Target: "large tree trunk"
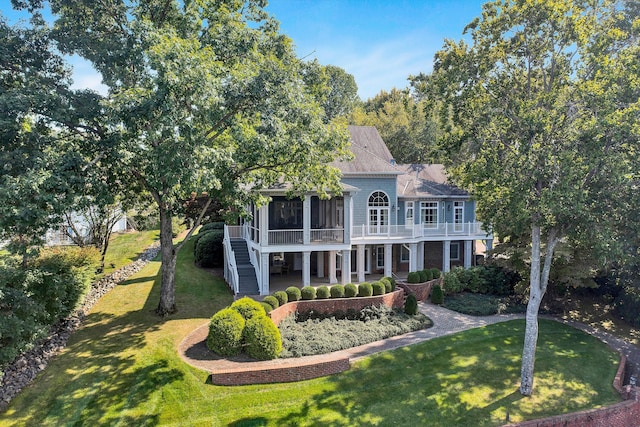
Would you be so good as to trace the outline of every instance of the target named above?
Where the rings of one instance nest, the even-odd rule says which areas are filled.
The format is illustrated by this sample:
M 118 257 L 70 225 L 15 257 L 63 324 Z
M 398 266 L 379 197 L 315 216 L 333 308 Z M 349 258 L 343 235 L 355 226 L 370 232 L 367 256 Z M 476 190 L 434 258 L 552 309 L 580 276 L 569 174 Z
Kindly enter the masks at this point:
M 162 275 L 160 299 L 156 312 L 159 315 L 164 316 L 176 312 L 175 297 L 175 279 L 176 257 L 177 253 L 174 249 L 172 231 L 172 216 L 170 211 L 161 203 L 159 204 L 160 218 L 160 232 L 161 254 L 162 265 L 161 268 Z
M 526 396 L 530 396 L 533 390 L 535 357 L 537 345 L 538 333 L 538 313 L 541 302 L 546 292 L 554 250 L 558 241 L 557 230 L 553 229 L 549 233 L 547 241 L 545 258 L 543 267 L 541 271 L 541 231 L 540 226 L 532 225 L 532 248 L 530 278 L 530 292 L 529 301 L 527 306 L 524 344 L 522 356 L 520 393 Z

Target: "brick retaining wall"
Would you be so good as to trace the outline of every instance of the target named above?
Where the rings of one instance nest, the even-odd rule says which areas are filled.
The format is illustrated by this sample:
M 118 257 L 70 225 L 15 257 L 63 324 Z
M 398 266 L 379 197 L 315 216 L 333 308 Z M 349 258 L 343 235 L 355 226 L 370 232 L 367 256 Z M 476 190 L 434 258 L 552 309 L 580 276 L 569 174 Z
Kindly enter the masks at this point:
M 429 297 L 432 287 L 436 284 L 440 284 L 442 279 L 438 278 L 427 282 L 415 284 L 405 283 L 407 282 L 398 283 L 398 285 L 406 290 L 409 294 L 415 294 L 417 301 L 426 301 Z
M 613 382 L 613 386 L 626 400 L 622 402 L 604 407 L 555 416 L 536 420 L 532 420 L 514 424 L 510 424 L 504 427 L 640 427 L 640 403 L 638 390 L 634 389 L 630 386 L 623 386 L 622 382 L 626 365 L 626 357 L 622 355 L 618 370 Z
M 404 306 L 404 292 L 401 288 L 396 290 L 383 295 L 367 297 L 335 298 L 315 300 L 302 300 L 287 303 L 271 311 L 269 314 L 276 326 L 285 318 L 289 315 L 296 312 L 307 312 L 312 310 L 321 313 L 331 313 L 339 311 L 345 312 L 350 309 L 359 311 L 366 307 L 384 305 L 394 308 L 399 308 Z

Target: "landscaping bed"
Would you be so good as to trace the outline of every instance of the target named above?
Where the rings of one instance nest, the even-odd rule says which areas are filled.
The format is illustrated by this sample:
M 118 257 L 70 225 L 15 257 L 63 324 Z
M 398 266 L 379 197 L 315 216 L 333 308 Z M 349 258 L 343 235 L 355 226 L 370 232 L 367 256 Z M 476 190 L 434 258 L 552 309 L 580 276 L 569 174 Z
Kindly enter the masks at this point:
M 434 326 L 431 320 L 423 314 L 407 315 L 403 311 L 383 306 L 377 307 L 368 307 L 361 310 L 336 313 L 332 315 L 320 315 L 313 313 L 290 315 L 281 321 L 279 327 L 282 338 L 283 348 L 280 358 L 305 356 L 323 354 L 358 346 L 394 336 Z
M 470 315 L 483 316 L 498 314 L 523 313 L 526 311 L 526 305 L 522 304 L 512 297 L 501 297 L 493 295 L 479 294 L 466 292 L 458 294 L 446 296 L 443 306 L 451 310 L 461 313 Z

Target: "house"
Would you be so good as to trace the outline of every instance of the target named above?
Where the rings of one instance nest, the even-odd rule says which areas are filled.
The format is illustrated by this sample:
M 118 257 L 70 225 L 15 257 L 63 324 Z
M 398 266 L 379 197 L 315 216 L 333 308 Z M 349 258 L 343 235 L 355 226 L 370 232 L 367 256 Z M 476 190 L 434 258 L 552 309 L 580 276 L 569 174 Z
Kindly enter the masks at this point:
M 397 165 L 375 127 L 349 126 L 353 159 L 347 162 L 337 160 L 332 164 L 342 172 L 342 192 L 325 201 L 311 193 L 301 198 L 287 199 L 285 186 L 264 191 L 272 199 L 268 205 L 260 207 L 252 206 L 252 219 L 238 226 L 225 226 L 225 277 L 236 294 L 270 294 L 270 275 L 295 271 L 301 273 L 302 285 L 310 285 L 312 276 L 326 279 L 328 283 L 366 282 L 368 274 L 398 275 L 433 267 L 448 271 L 453 266 L 469 267 L 475 264 L 475 242 L 482 241 L 491 249 L 492 237 L 475 219 L 475 203 L 467 192 L 447 183 L 443 165 Z

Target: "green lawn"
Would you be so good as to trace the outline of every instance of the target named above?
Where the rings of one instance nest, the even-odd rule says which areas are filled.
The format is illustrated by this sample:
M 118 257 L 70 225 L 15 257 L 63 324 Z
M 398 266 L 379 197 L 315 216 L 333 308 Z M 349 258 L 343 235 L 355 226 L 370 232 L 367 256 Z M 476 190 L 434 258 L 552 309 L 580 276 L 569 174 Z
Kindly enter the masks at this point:
M 105 259 L 105 265 L 104 274 L 110 274 L 115 270 L 137 259 L 141 254 L 141 250 L 147 248 L 155 241 L 159 239 L 159 230 L 148 230 L 150 231 L 120 233 L 114 234 L 110 240 L 108 250 Z
M 152 313 L 158 302 L 158 262 L 152 262 L 133 278 L 118 286 L 97 304 L 81 329 L 73 335 L 66 350 L 53 361 L 34 383 L 12 402 L 8 411 L 0 416 L 0 425 L 161 425 L 188 426 L 335 425 L 429 425 L 433 426 L 502 425 L 508 410 L 512 421 L 534 418 L 608 404 L 619 400 L 611 386 L 619 358 L 603 344 L 588 335 L 555 322 L 543 321 L 537 356 L 535 397 L 525 399 L 517 392 L 523 321 L 512 321 L 437 339 L 364 359 L 347 372 L 329 377 L 296 383 L 232 387 L 211 386 L 205 383 L 208 374 L 184 364 L 175 351 L 180 341 L 215 312 L 232 301 L 222 281 L 193 266 L 191 245 L 186 245 L 178 260 L 177 291 L 178 314 L 161 320 Z

